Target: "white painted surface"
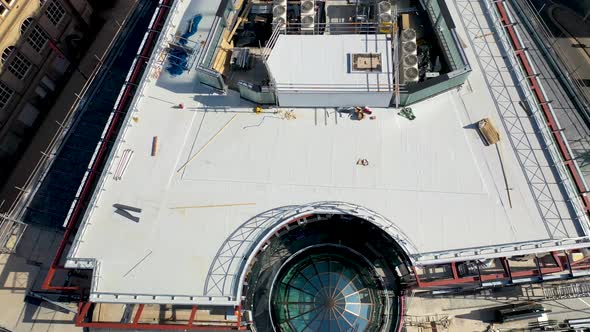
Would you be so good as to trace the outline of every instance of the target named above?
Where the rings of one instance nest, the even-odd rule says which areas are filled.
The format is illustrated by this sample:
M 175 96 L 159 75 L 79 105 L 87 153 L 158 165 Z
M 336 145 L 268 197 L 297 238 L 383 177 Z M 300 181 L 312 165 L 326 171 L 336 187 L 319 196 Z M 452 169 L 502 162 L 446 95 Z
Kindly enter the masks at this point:
M 224 240 L 242 223 L 263 211 L 286 205 L 333 200 L 358 204 L 382 214 L 403 230 L 422 253 L 547 239 L 549 236 L 514 152 L 506 140 L 499 142 L 514 208 L 508 208 L 507 193 L 496 147 L 485 147 L 472 124 L 486 116 L 499 123 L 498 114 L 480 72 L 475 67 L 467 90 L 449 92 L 413 106 L 417 119 L 410 121 L 397 115 L 397 111 L 390 109 L 374 109 L 375 120 L 355 121 L 330 109 L 296 109 L 294 121 L 283 119 L 272 110 L 257 116 L 234 92 L 227 96 L 214 95 L 209 89 L 194 86 L 194 72 L 173 79 L 163 71 L 157 83 L 149 82 L 138 105 L 137 122 L 129 121 L 126 135 L 117 147 L 117 157 L 127 148 L 135 153 L 120 182 L 107 175 L 95 206 L 88 213 L 69 256 L 71 266 L 76 259 L 96 259 L 92 301 L 148 302 L 148 296 L 133 300 L 134 295 L 155 295 L 149 301 L 165 303 L 212 303 L 204 294 L 204 285 L 211 263 Z M 140 221 L 136 223 L 114 213 L 113 203 L 141 208 Z M 218 205 L 255 202 L 251 205 L 214 208 L 173 209 L 182 206 Z M 150 156 L 152 139 L 158 135 L 159 147 L 156 157 Z M 566 225 L 570 237 L 577 236 L 574 221 Z M 207 143 L 206 148 L 182 170 L 177 171 Z M 370 164 L 365 167 L 355 164 L 359 158 L 366 158 Z M 112 173 L 118 164 L 116 157 L 107 170 Z M 208 144 L 236 113 L 235 119 Z M 104 294 L 130 294 L 116 298 Z M 498 125 L 502 137 L 506 137 L 503 127 Z M 468 57 L 473 60 L 473 53 L 467 48 Z M 229 301 L 215 298 L 221 305 Z M 201 2 L 193 1 L 189 4 L 196 7 Z M 175 108 L 181 102 L 185 109 Z
M 268 59 L 268 66 L 277 88 L 279 104 L 285 107 L 308 107 L 319 106 L 330 107 L 368 105 L 379 107 L 388 107 L 393 95 L 393 68 L 390 42 L 385 35 L 280 35 Z M 352 53 L 374 53 L 381 54 L 382 68 L 381 73 L 373 72 L 367 73 L 351 71 Z

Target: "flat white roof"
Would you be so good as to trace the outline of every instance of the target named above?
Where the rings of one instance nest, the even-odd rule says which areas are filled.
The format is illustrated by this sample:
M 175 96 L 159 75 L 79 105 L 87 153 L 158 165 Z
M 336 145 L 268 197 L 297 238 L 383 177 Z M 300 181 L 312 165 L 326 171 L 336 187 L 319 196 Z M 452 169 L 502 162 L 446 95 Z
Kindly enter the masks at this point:
M 346 90 L 353 91 L 388 92 L 393 90 L 393 72 L 391 43 L 387 35 L 371 35 L 280 35 L 267 61 L 269 69 L 278 89 L 303 91 L 308 90 L 316 91 L 329 90 Z M 381 55 L 382 67 L 381 72 L 355 72 L 351 70 L 352 55 L 357 53 L 372 53 Z
M 572 216 L 557 180 L 548 167 L 544 177 L 552 184 L 553 204 L 561 213 L 550 222 L 539 207 L 539 198 L 532 194 L 530 176 L 520 164 L 480 69 L 475 65 L 466 88 L 459 91 L 453 90 L 412 106 L 416 118 L 413 122 L 399 116 L 395 109 L 374 109 L 376 119 L 357 121 L 332 109 L 298 109 L 293 111 L 294 118 L 286 115 L 287 109 L 268 109 L 262 114 L 253 114 L 251 105 L 243 101 L 233 92 L 221 95 L 197 85 L 194 71 L 172 78 L 163 70 L 158 79 L 149 80 L 114 152 L 115 156 L 105 170 L 104 181 L 96 191 L 94 205 L 89 208 L 68 257 L 68 266 L 95 267 L 91 301 L 235 305 L 239 298 L 235 285 L 241 271 L 239 266 L 230 264 L 221 270 L 231 276 L 227 284 L 211 291 L 212 275 L 220 261 L 220 250 L 244 223 L 263 212 L 287 206 L 302 213 L 310 208 L 308 203 L 331 201 L 346 202 L 364 207 L 395 226 L 392 232 L 407 240 L 406 247 L 417 263 L 437 261 L 437 252 L 477 248 L 489 253 L 515 252 L 526 241 L 573 238 L 583 235 L 579 221 Z M 492 118 L 502 138 L 497 146 L 485 146 L 473 124 L 484 117 Z M 115 212 L 114 203 L 141 208 L 138 223 Z M 114 179 L 125 153 L 132 150 L 132 156 L 120 179 Z M 181 4 L 193 10 L 214 1 L 195 1 Z M 533 129 L 525 136 L 540 148 L 544 147 Z M 275 225 L 254 219 L 261 232 Z M 460 257 L 479 257 L 475 249 L 468 249 Z M 157 155 L 151 156 L 153 137 L 158 139 Z M 537 158 L 546 165 L 553 165 L 541 151 Z M 476 62 L 473 50 L 467 47 L 466 52 L 471 63 Z M 288 215 L 278 213 L 259 217 L 272 219 Z M 244 249 L 233 251 L 242 263 Z M 357 165 L 358 159 L 367 159 L 368 166 Z M 245 243 L 243 248 L 249 248 L 257 243 Z M 175 17 L 171 24 L 178 24 L 180 17 Z M 185 109 L 175 108 L 182 102 Z M 510 192 L 512 208 L 507 200 Z

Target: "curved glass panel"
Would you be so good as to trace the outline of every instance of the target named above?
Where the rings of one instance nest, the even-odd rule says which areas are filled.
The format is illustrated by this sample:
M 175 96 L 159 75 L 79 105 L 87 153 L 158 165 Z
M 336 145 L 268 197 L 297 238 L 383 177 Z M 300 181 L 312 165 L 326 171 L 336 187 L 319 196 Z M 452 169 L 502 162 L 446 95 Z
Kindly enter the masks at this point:
M 293 265 L 279 280 L 273 303 L 278 325 L 282 331 L 302 332 L 307 331 L 321 332 L 326 331 L 364 331 L 370 324 L 375 315 L 375 309 L 376 303 L 370 276 L 355 264 L 340 256 L 330 255 L 312 255 Z

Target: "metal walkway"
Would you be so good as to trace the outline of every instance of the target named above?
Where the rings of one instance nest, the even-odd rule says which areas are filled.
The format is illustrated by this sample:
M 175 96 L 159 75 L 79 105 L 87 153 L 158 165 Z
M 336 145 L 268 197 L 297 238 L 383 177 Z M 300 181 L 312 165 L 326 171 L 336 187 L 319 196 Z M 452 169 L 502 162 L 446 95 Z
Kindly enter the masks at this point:
M 567 224 L 578 224 L 579 218 L 584 215 L 577 204 L 571 204 L 570 200 L 575 199 L 568 177 L 541 113 L 536 105 L 534 97 L 526 83 L 527 79 L 519 64 L 513 51 L 505 51 L 511 45 L 493 8 L 491 0 L 455 0 L 455 4 L 480 68 L 500 116 L 512 148 L 525 175 L 539 212 L 544 221 L 549 238 L 563 238 L 579 236 Z M 547 180 L 554 175 L 559 179 L 556 184 Z M 564 196 L 571 198 L 564 200 Z

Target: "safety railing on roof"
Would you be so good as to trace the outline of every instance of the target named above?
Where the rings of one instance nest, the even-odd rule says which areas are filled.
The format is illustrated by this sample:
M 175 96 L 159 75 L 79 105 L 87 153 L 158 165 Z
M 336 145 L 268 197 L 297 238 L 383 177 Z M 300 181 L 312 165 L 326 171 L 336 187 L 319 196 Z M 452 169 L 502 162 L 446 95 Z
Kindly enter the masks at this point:
M 285 27 L 282 31 L 282 33 L 287 34 L 320 35 L 329 35 L 352 34 L 375 34 L 380 32 L 380 25 L 375 22 L 332 22 L 328 23 L 314 23 L 312 27 L 301 23 L 287 23 Z
M 551 104 L 541 102 L 549 100 L 540 80 L 530 77 L 531 73 L 526 73 L 521 65 L 513 48 L 513 43 L 507 33 L 501 17 L 491 0 L 485 0 L 484 4 L 487 11 L 493 21 L 494 27 L 498 35 L 507 58 L 519 79 L 517 83 L 524 95 L 533 119 L 538 127 L 538 132 L 542 137 L 553 162 L 556 171 L 570 201 L 577 218 L 585 234 L 590 236 L 590 229 L 588 223 L 588 217 L 583 208 L 586 204 L 581 197 L 576 185 L 583 187 L 581 191 L 586 192 L 588 187 L 576 162 L 571 160 L 567 161 L 573 164 L 573 170 L 569 172 L 565 164 L 564 155 L 573 155 L 563 131 L 550 130 L 547 122 L 554 122 L 556 127 L 561 128 Z M 522 54 L 531 71 L 536 72 L 535 66 L 526 49 L 518 50 Z M 514 32 L 517 45 L 525 45 L 516 27 L 510 27 Z M 509 22 L 515 22 L 510 11 L 503 6 Z M 540 92 L 531 87 L 528 79 L 534 79 L 539 88 Z M 543 110 L 548 110 L 547 115 Z
M 267 60 L 279 37 L 281 33 L 284 29 L 283 27 L 284 23 L 278 23 L 273 25 L 274 27 L 271 35 L 267 41 L 265 46 L 262 50 L 261 54 L 263 61 Z
M 376 212 L 361 206 L 344 202 L 335 202 L 318 202 L 299 205 L 285 206 L 265 211 L 247 221 L 230 234 L 219 250 L 209 269 L 205 284 L 205 294 L 214 297 L 230 297 L 235 300 L 241 297 L 242 289 L 241 285 L 245 279 L 247 271 L 257 253 L 265 243 L 267 239 L 288 223 L 309 217 L 318 214 L 326 214 L 351 215 L 369 221 L 390 235 L 410 256 L 418 253 L 416 247 L 403 231 L 394 223 Z
M 26 211 L 26 208 L 46 176 L 56 156 L 62 148 L 62 143 L 68 135 L 68 132 L 75 118 L 76 111 L 82 101 L 82 96 L 84 96 L 94 81 L 103 64 L 103 58 L 100 58 L 98 62 L 94 67 L 87 80 L 78 94 L 76 94 L 76 99 L 64 116 L 61 121 L 57 121 L 59 128 L 52 137 L 44 151 L 41 152 L 41 157 L 22 186 L 20 186 L 19 192 L 7 210 L 6 215 L 16 220 L 20 220 Z M 122 30 L 124 25 L 119 25 L 115 34 L 108 45 L 103 55 L 109 54 Z M 136 6 L 136 3 L 126 14 L 124 21 L 127 21 L 129 17 L 133 12 Z
M 223 36 L 226 27 L 230 27 L 234 24 L 237 24 L 237 16 L 236 3 L 242 0 L 227 1 L 227 7 L 223 9 L 222 16 L 215 15 L 211 27 L 205 40 L 205 43 L 201 49 L 196 61 L 196 66 L 208 69 L 211 69 L 212 64 L 219 49 L 219 45 Z M 222 12 L 218 10 L 218 15 Z
M 584 248 L 590 246 L 590 237 L 585 236 L 583 237 L 556 239 L 550 239 L 492 246 L 468 248 L 455 250 L 450 250 L 420 253 L 413 256 L 417 265 L 425 265 L 449 263 L 455 261 L 477 260 L 509 256 L 539 253 L 551 251 L 573 249 Z
M 11 219 L 5 215 L 0 215 L 0 253 L 10 253 L 14 252 L 23 234 L 27 227 L 26 224 L 16 220 Z
M 222 17 L 215 16 L 204 45 L 201 49 L 198 57 L 196 62 L 197 66 L 200 66 L 206 68 L 210 68 L 218 48 L 224 30 L 226 26 Z
M 154 49 L 145 66 L 147 69 L 143 74 L 137 84 L 137 89 L 133 99 L 130 104 L 123 123 L 128 123 L 131 116 L 137 112 L 137 105 L 149 79 L 149 72 L 158 58 L 155 54 L 165 51 L 167 43 L 162 41 L 162 38 L 172 38 L 174 34 L 172 24 L 168 24 L 177 14 L 176 8 L 180 5 L 180 1 L 175 1 L 170 9 L 173 14 L 167 16 L 165 23 L 162 25 L 167 28 L 161 32 L 159 36 Z M 84 214 L 82 223 L 74 239 L 70 249 L 70 253 L 75 254 L 86 231 L 89 224 L 88 221 L 94 211 L 93 207 L 99 199 L 103 191 L 101 190 L 108 176 L 108 172 L 104 171 L 100 176 L 97 182 L 96 187 L 88 203 L 88 207 Z M 138 59 L 144 60 L 142 55 L 138 53 L 131 66 L 126 78 L 126 83 L 121 90 L 101 138 L 101 143 L 107 133 L 114 115 L 118 113 L 127 90 L 128 84 L 136 85 L 130 82 L 131 77 L 136 69 Z M 124 147 L 117 145 L 107 158 L 104 165 L 104 169 L 108 170 L 117 156 L 118 151 Z M 67 215 L 66 222 L 68 222 L 75 208 L 80 193 L 84 185 L 89 172 L 87 172 L 84 177 L 74 201 Z M 116 137 L 117 142 L 122 141 L 126 134 L 129 126 L 123 126 Z M 89 164 L 89 170 L 95 162 L 96 157 L 102 145 L 98 143 L 94 154 Z M 153 31 L 148 31 L 144 36 L 139 48 L 138 52 L 142 51 L 150 34 Z M 160 14 L 160 10 L 156 10 L 153 16 L 149 26 L 153 26 L 153 23 Z
M 428 14 L 433 25 L 433 29 L 438 39 L 452 71 L 463 69 L 468 66 L 463 50 L 458 45 L 458 41 L 453 31 L 446 23 L 443 17 L 442 10 L 438 1 L 436 0 L 421 0 L 422 4 Z

